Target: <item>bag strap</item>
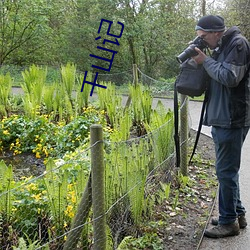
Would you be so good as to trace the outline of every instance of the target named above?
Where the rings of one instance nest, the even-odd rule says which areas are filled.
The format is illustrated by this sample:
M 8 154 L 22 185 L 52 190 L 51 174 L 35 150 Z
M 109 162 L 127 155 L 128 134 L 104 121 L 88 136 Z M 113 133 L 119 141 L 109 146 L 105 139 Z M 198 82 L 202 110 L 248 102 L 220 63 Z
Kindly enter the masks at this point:
M 180 168 L 180 147 L 179 132 L 179 128 L 178 130 L 179 125 L 179 121 L 178 104 L 178 95 L 176 85 L 177 79 L 174 84 L 174 122 L 175 132 L 174 137 L 176 153 L 176 167 Z
M 174 88 L 174 122 L 175 132 L 174 136 L 176 155 L 176 167 L 180 168 L 180 147 L 179 128 L 179 121 L 178 102 L 178 93 L 176 87 L 176 83 L 175 81 Z M 195 153 L 198 143 L 202 127 L 202 124 L 206 106 L 207 100 L 208 92 L 206 89 L 204 100 L 202 106 L 199 123 L 198 129 L 196 135 L 195 143 L 193 149 L 189 162 L 189 165 L 192 161 L 192 159 Z
M 192 153 L 190 157 L 189 164 L 191 164 L 193 156 L 194 156 L 198 143 L 202 127 L 203 119 L 204 115 L 207 102 L 207 92 L 208 92 L 206 89 L 205 94 L 204 101 L 203 101 L 200 117 L 198 129 L 196 135 L 196 137 Z

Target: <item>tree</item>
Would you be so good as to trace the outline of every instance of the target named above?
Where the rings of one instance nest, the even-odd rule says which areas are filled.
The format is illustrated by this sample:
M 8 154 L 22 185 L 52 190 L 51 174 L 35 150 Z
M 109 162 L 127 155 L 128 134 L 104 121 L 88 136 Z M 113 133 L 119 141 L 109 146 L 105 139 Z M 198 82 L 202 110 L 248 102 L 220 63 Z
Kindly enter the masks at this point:
M 44 23 L 46 19 L 46 7 L 44 7 L 43 1 L 33 0 L 34 1 L 24 0 L 10 0 L 6 1 L 1 1 L 0 4 L 0 34 L 1 32 L 0 41 L 1 46 L 0 51 L 0 66 L 7 60 L 15 53 L 27 43 L 32 40 L 39 39 L 43 33 L 44 29 Z M 31 53 L 41 47 L 43 45 L 40 43 L 36 43 L 33 47 L 26 51 L 26 53 Z
M 225 0 L 224 3 L 224 9 L 222 10 L 222 14 L 228 27 L 233 26 L 239 26 L 243 34 L 249 39 L 250 39 L 250 2 L 247 0 Z

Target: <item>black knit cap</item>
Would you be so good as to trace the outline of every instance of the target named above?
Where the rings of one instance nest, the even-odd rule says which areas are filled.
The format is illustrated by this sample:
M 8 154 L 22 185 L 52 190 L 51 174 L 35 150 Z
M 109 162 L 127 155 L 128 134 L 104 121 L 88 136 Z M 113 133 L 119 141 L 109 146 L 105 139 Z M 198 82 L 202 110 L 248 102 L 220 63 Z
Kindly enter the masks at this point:
M 217 32 L 224 31 L 225 29 L 224 20 L 221 16 L 215 15 L 209 15 L 201 17 L 197 24 L 195 28 L 195 30 L 202 30 L 208 32 Z

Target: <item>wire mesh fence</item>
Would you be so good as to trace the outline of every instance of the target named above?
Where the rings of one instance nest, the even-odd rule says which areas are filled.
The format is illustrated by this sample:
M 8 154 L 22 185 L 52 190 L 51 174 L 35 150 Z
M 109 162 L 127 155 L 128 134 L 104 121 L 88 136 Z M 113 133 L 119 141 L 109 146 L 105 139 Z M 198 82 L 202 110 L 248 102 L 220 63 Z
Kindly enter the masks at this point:
M 92 249 L 94 243 L 105 240 L 108 249 L 116 249 L 126 236 L 136 236 L 138 224 L 152 216 L 154 212 L 154 204 L 161 182 L 169 182 L 174 165 L 173 141 L 171 137 L 172 126 L 170 121 L 160 128 L 145 136 L 127 141 L 117 142 L 105 142 L 105 214 L 93 219 L 93 210 L 90 206 L 95 198 L 97 202 L 97 206 L 101 199 L 97 193 L 97 197 L 92 197 L 94 187 L 90 183 L 90 173 L 89 158 L 86 163 L 82 160 L 78 162 L 55 162 L 51 160 L 47 161 L 45 173 L 36 177 L 23 179 L 17 188 L 11 189 L 14 178 L 12 171 L 1 162 L 2 182 L 0 199 L 1 209 L 1 249 L 11 249 L 15 246 L 20 246 L 22 242 L 28 246 L 33 245 L 34 249 Z M 107 239 L 102 239 L 102 233 L 94 240 L 93 224 L 97 222 L 106 215 L 106 226 Z M 89 149 L 80 153 L 85 161 L 89 156 Z M 72 237 L 70 243 L 66 244 L 68 237 Z M 166 133 L 169 133 L 169 137 L 166 141 Z
M 102 158 L 101 151 L 97 152 L 93 159 L 93 148 L 95 143 L 88 148 L 80 149 L 74 152 L 74 158 L 67 157 L 61 160 L 48 159 L 43 168 L 43 173 L 37 176 L 23 177 L 16 177 L 13 169 L 1 160 L 0 167 L 0 249 L 99 249 L 117 249 L 129 237 L 135 237 L 142 232 L 138 231 L 140 223 L 153 217 L 155 202 L 162 197 L 161 183 L 170 183 L 175 169 L 175 160 L 173 134 L 173 115 L 170 111 L 164 118 L 165 122 L 160 126 L 156 123 L 147 129 L 148 133 L 142 136 L 122 141 L 117 141 L 113 138 L 97 139 L 97 144 L 103 145 L 104 163 L 104 182 L 98 181 L 93 183 L 93 163 L 95 167 Z M 95 188 L 101 188 L 105 193 L 105 210 L 96 216 L 94 210 L 102 206 L 102 192 Z M 180 109 L 186 108 L 185 100 Z M 184 139 L 181 144 L 186 144 Z M 159 119 L 161 115 L 154 120 Z

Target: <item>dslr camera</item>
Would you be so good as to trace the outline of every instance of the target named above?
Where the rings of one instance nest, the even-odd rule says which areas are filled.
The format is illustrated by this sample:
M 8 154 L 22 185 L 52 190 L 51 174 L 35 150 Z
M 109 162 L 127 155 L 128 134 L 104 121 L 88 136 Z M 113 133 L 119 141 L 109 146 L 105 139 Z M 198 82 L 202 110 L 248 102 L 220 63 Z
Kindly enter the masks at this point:
M 200 48 L 198 49 L 202 50 L 206 48 L 207 48 L 207 44 L 201 37 L 197 36 L 183 52 L 177 56 L 177 59 L 179 63 L 182 63 L 187 60 L 187 59 L 196 55 L 198 55 L 199 54 L 195 51 L 195 47 Z

